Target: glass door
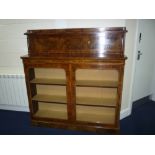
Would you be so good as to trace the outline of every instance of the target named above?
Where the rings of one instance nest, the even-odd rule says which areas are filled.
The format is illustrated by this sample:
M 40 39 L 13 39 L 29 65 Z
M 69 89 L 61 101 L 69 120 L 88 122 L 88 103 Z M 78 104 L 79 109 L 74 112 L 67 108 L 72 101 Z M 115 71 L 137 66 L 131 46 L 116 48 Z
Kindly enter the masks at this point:
M 87 69 L 83 69 L 79 68 L 81 69 L 76 69 L 75 75 L 76 95 L 76 120 L 78 121 L 82 121 L 96 123 L 110 124 L 114 124 L 115 122 L 115 116 L 116 112 L 117 100 L 118 75 L 118 71 L 113 69 L 90 69 L 92 68 Z
M 30 76 L 31 77 L 29 82 L 30 84 L 31 93 L 32 99 L 32 109 L 34 109 L 33 116 L 36 117 L 48 118 L 61 119 L 68 119 L 67 116 L 67 103 L 66 84 L 66 74 L 64 69 L 58 68 L 41 68 L 35 67 L 37 68 L 31 68 L 29 72 Z

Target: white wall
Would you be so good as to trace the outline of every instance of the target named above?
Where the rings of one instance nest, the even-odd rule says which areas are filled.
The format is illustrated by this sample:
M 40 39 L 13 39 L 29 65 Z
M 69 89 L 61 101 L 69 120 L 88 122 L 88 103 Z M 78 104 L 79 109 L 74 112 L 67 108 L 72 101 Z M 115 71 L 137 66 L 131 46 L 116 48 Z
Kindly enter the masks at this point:
M 23 69 L 22 62 L 20 58 L 20 56 L 27 54 L 27 45 L 26 36 L 24 36 L 24 32 L 25 33 L 27 29 L 34 29 L 49 28 L 53 28 L 66 27 L 66 25 L 64 21 L 58 20 L 16 20 L 0 20 L 0 56 L 1 54 L 0 61 L 0 71 L 2 72 L 16 74 L 17 73 L 23 74 Z
M 139 41 L 137 36 L 136 45 L 136 55 L 134 60 L 135 62 L 135 73 L 134 77 L 133 96 L 133 101 L 135 101 L 147 96 L 148 96 L 153 93 L 152 92 L 151 88 L 152 84 L 153 70 L 155 54 L 154 49 L 155 51 L 155 20 L 147 19 L 141 19 L 143 20 L 138 20 L 137 30 L 138 36 L 141 31 L 142 35 L 142 39 L 140 44 L 139 45 Z M 142 53 L 140 60 L 137 60 L 137 52 L 139 49 Z
M 23 69 L 22 62 L 20 58 L 21 55 L 27 54 L 27 45 L 26 38 L 23 34 L 28 29 L 36 29 L 57 28 L 90 27 L 122 27 L 126 26 L 128 31 L 126 38 L 126 42 L 125 53 L 128 57 L 128 59 L 126 62 L 125 72 L 124 77 L 123 98 L 122 99 L 122 113 L 123 117 L 128 113 L 130 113 L 131 97 L 132 82 L 133 70 L 133 58 L 134 44 L 136 24 L 136 20 L 125 20 L 123 19 L 119 20 L 113 19 L 115 20 L 83 20 L 77 19 L 79 20 L 0 20 L 0 56 L 1 54 L 0 61 L 0 73 L 24 74 L 23 73 Z
M 0 72 L 13 73 L 19 73 L 23 74 L 23 70 L 22 63 L 20 56 L 27 54 L 27 47 L 26 36 L 22 35 L 29 29 L 40 29 L 61 28 L 82 27 L 100 27 L 115 26 L 125 26 L 125 20 L 0 20 L 0 56 L 1 54 L 0 61 Z
M 153 99 L 151 100 L 155 101 L 155 59 L 154 59 L 153 70 L 153 74 L 151 86 L 151 98 L 149 99 Z M 152 28 L 150 29 L 154 30 L 152 32 L 153 34 L 151 40 L 152 38 L 152 43 L 151 41 L 152 45 L 151 47 L 153 54 L 154 52 L 154 56 L 155 58 L 155 19 L 151 21 L 152 24 Z
M 153 72 L 153 76 L 152 81 L 151 85 L 152 83 L 151 87 L 151 91 L 152 93 L 151 98 L 154 102 L 155 100 L 155 62 L 154 60 Z M 154 47 L 153 52 L 155 53 L 155 39 L 153 40 L 154 44 L 153 43 Z M 155 20 L 154 22 L 154 30 L 155 28 Z M 155 36 L 155 29 L 154 31 L 154 38 Z
M 152 92 L 151 98 L 154 102 L 155 100 L 155 63 L 154 66 L 153 75 L 152 86 L 151 88 Z
M 131 114 L 132 99 L 133 80 L 134 78 L 134 70 L 135 64 L 134 66 L 135 49 L 136 36 L 137 24 L 137 20 L 126 20 L 126 22 L 125 24 L 128 31 L 127 35 L 126 33 L 125 51 L 125 55 L 129 58 L 126 61 L 124 76 L 123 92 L 122 97 L 122 112 L 124 109 L 125 113 Z

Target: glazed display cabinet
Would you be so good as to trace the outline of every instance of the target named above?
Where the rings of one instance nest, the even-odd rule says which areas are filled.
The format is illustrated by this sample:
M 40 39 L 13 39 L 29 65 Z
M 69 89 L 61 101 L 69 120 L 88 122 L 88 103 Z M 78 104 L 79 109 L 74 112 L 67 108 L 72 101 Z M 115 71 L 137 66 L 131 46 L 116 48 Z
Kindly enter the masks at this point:
M 28 30 L 26 34 L 28 43 L 28 55 L 22 57 L 23 61 L 25 74 L 31 119 L 33 125 L 43 126 L 72 129 L 77 130 L 92 131 L 100 133 L 113 133 L 111 134 L 119 133 L 119 123 L 122 91 L 124 67 L 126 58 L 124 55 L 125 33 L 128 31 L 123 27 L 118 27 L 114 28 L 92 28 L 70 29 L 60 29 L 38 30 Z

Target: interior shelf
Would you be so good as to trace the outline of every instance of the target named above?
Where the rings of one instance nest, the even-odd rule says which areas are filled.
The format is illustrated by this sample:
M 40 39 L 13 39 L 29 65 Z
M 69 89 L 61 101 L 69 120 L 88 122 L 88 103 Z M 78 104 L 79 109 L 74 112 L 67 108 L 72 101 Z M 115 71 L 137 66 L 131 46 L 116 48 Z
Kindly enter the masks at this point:
M 34 117 L 41 117 L 50 118 L 63 119 L 67 119 L 67 105 L 59 104 L 55 104 L 38 102 L 38 110 L 34 115 Z
M 56 85 L 66 85 L 66 80 L 64 79 L 54 79 L 40 78 L 36 78 L 32 80 L 31 79 L 30 83 L 40 84 L 44 84 L 49 85 L 47 84 Z
M 114 124 L 115 120 L 115 109 L 113 108 L 107 108 L 95 107 L 81 106 L 77 105 L 79 106 L 76 106 L 76 119 L 79 121 L 83 121 L 95 123 L 113 124 Z
M 67 103 L 67 101 L 66 96 L 54 95 L 42 95 L 39 94 L 35 95 L 32 99 L 32 100 L 37 101 L 48 102 L 63 103 Z
M 76 86 L 86 86 L 101 87 L 117 87 L 118 85 L 118 81 L 116 80 L 91 80 L 87 79 L 89 80 L 77 80 L 76 82 Z
M 76 97 L 76 104 L 80 105 L 84 105 L 99 106 L 103 106 L 112 107 L 116 107 L 116 100 L 117 102 L 116 97 L 110 98 L 104 98 L 90 97 Z

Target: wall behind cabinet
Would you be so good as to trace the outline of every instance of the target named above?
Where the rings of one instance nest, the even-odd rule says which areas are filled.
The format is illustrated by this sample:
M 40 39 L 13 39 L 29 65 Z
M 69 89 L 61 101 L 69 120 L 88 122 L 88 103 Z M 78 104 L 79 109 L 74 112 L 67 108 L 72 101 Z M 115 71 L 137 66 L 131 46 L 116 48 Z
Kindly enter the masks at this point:
M 22 55 L 28 54 L 27 53 L 27 47 L 26 36 L 22 35 L 28 30 L 26 29 L 44 29 L 61 28 L 82 27 L 96 27 L 117 26 L 125 26 L 125 20 L 0 20 L 0 54 L 2 55 L 0 58 L 0 70 L 3 72 L 8 72 L 19 73 L 23 74 L 22 64 L 20 59 L 18 58 Z
M 135 34 L 136 24 L 136 20 L 114 19 L 103 19 L 95 20 L 97 19 L 91 20 L 85 20 L 77 19 L 73 20 L 67 19 L 58 20 L 54 19 L 55 20 L 0 20 L 0 56 L 1 54 L 0 61 L 0 74 L 17 74 L 24 75 L 22 62 L 20 58 L 20 56 L 27 54 L 27 47 L 26 36 L 22 35 L 26 32 L 27 29 L 42 29 L 63 28 L 76 28 L 81 27 L 85 28 L 94 27 L 122 27 L 126 26 L 128 31 L 127 35 L 126 40 L 125 54 L 128 56 L 128 60 L 126 62 L 123 92 L 121 117 L 124 117 L 130 113 L 131 97 L 132 84 L 133 68 L 133 62 L 134 44 Z

